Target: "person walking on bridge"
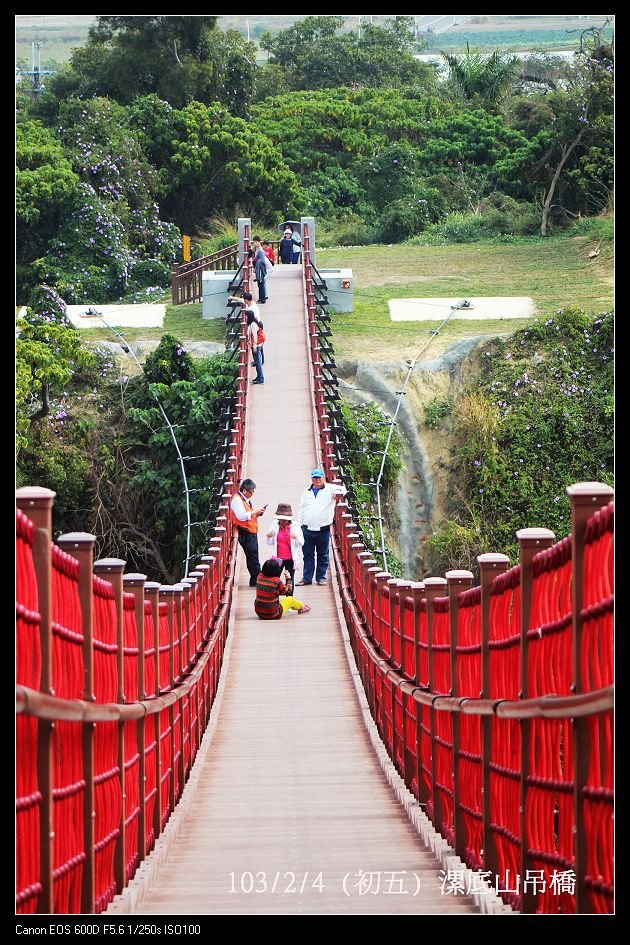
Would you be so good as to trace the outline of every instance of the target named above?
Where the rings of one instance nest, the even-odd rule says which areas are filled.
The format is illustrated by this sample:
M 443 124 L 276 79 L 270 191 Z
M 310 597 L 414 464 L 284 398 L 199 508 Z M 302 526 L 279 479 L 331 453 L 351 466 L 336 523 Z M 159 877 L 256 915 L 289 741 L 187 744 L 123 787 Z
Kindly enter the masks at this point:
M 268 298 L 266 285 L 267 279 L 267 258 L 263 252 L 261 240 L 259 236 L 254 236 L 252 241 L 254 250 L 253 261 L 255 273 L 255 278 L 258 285 L 259 294 L 258 303 L 265 304 Z
M 311 486 L 306 489 L 302 496 L 298 514 L 298 522 L 301 526 L 304 538 L 303 553 L 304 564 L 302 580 L 298 581 L 298 586 L 312 584 L 314 574 L 318 585 L 327 584 L 326 577 L 329 560 L 330 529 L 335 513 L 336 496 L 346 494 L 347 488 L 340 484 L 326 483 L 322 468 L 314 468 L 311 473 Z M 317 557 L 317 562 L 315 567 L 315 557 Z
M 262 322 L 256 320 L 254 313 L 251 309 L 245 309 L 247 321 L 247 337 L 252 353 L 253 360 L 252 364 L 256 369 L 256 377 L 252 381 L 253 384 L 264 384 L 265 381 L 262 366 L 262 347 L 265 339 L 259 333 L 262 329 Z
M 250 478 L 246 478 L 241 482 L 239 491 L 233 496 L 230 506 L 231 519 L 238 532 L 238 540 L 244 552 L 250 577 L 249 584 L 252 588 L 256 586 L 258 576 L 261 570 L 259 559 L 258 542 L 258 518 L 264 514 L 266 506 L 254 510 L 251 499 L 256 489 L 256 483 Z

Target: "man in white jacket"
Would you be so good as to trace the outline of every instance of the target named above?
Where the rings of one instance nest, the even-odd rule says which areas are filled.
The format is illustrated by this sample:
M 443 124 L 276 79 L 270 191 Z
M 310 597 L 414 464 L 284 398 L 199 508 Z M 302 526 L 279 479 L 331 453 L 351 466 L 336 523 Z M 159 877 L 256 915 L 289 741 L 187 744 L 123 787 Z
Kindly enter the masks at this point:
M 303 493 L 298 514 L 298 523 L 301 527 L 304 538 L 303 553 L 304 562 L 302 579 L 297 585 L 312 585 L 314 575 L 318 585 L 325 585 L 329 559 L 330 529 L 334 516 L 337 495 L 346 495 L 346 486 L 327 483 L 322 468 L 316 468 L 311 471 L 311 486 Z

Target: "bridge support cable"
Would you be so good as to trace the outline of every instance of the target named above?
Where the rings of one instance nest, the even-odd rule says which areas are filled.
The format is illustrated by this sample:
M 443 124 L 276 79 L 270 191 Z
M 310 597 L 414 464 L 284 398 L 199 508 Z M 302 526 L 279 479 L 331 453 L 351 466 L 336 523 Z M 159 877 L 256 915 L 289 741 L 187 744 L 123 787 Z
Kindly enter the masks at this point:
M 419 358 L 429 346 L 436 336 L 448 322 L 456 310 L 467 307 L 469 303 L 465 299 L 450 308 L 452 309 L 436 329 L 431 331 L 431 336 L 410 362 L 408 370 L 397 401 L 382 459 L 376 482 L 376 493 L 381 544 L 381 552 L 383 560 L 383 570 L 387 571 L 386 547 L 383 529 L 383 519 L 381 501 L 381 485 L 388 453 L 393 434 L 397 416 L 411 376 Z
M 150 388 L 151 393 L 155 400 L 169 431 L 172 440 L 177 454 L 183 483 L 186 505 L 186 548 L 185 571 L 184 576 L 187 578 L 190 558 L 190 542 L 191 524 L 189 491 L 184 461 L 174 429 L 155 391 Z M 114 327 L 107 322 L 99 312 L 94 313 L 106 327 L 121 339 L 128 353 L 133 359 L 144 375 L 144 367 L 130 347 L 122 334 Z

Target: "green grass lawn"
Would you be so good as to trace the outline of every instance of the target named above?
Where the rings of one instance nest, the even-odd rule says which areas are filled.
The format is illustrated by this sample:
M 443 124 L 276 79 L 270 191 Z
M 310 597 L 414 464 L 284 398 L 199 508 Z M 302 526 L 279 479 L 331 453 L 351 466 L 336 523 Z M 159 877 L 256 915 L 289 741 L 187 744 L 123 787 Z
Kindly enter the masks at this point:
M 345 358 L 370 356 L 379 360 L 414 356 L 433 335 L 440 322 L 391 322 L 388 305 L 389 299 L 444 297 L 456 300 L 473 296 L 528 296 L 534 300 L 537 317 L 548 317 L 558 309 L 574 305 L 591 312 L 610 311 L 613 305 L 613 251 L 611 242 L 602 242 L 598 258 L 589 259 L 588 254 L 595 244 L 591 236 L 567 238 L 555 237 L 508 244 L 478 243 L 437 246 L 378 245 L 317 250 L 318 268 L 350 267 L 353 271 L 355 312 L 346 314 L 333 314 L 334 346 L 338 356 Z M 204 320 L 201 316 L 201 303 L 167 307 L 163 329 L 119 329 L 127 340 L 158 339 L 168 331 L 184 341 L 224 341 L 225 324 L 222 319 Z M 442 347 L 460 338 L 511 332 L 531 321 L 526 319 L 480 320 L 452 320 L 439 332 Z M 104 328 L 85 329 L 85 336 L 93 340 L 116 340 L 113 333 Z
M 164 333 L 170 333 L 184 341 L 204 341 L 225 342 L 225 321 L 221 319 L 203 319 L 201 314 L 202 310 L 202 303 L 192 303 L 177 306 L 167 305 L 163 328 L 117 328 L 127 341 L 146 340 L 160 340 Z M 83 329 L 82 334 L 89 340 L 103 340 L 118 341 L 115 333 L 102 326 L 98 328 Z
M 506 244 L 481 243 L 432 246 L 380 245 L 323 249 L 317 250 L 317 267 L 322 268 L 350 267 L 353 271 L 355 312 L 333 315 L 334 345 L 339 357 L 369 354 L 382 359 L 389 349 L 391 357 L 410 357 L 432 334 L 440 322 L 391 322 L 388 305 L 390 299 L 435 297 L 459 299 L 474 296 L 528 296 L 534 300 L 536 317 L 547 317 L 560 308 L 575 305 L 587 311 L 600 312 L 611 310 L 613 303 L 613 261 L 611 244 L 602 244 L 599 257 L 590 260 L 587 253 L 595 246 L 591 237 L 557 238 Z M 511 332 L 529 323 L 527 318 L 481 321 L 451 321 L 441 333 L 445 342 L 474 335 Z

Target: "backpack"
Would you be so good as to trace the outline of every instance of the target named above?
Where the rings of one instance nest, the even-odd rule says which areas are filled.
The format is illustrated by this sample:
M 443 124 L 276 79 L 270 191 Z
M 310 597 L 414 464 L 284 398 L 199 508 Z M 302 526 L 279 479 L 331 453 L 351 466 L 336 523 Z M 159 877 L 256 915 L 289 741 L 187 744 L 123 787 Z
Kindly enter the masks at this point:
M 257 345 L 261 345 L 265 342 L 266 338 L 266 336 L 264 330 L 259 325 L 257 333 Z

